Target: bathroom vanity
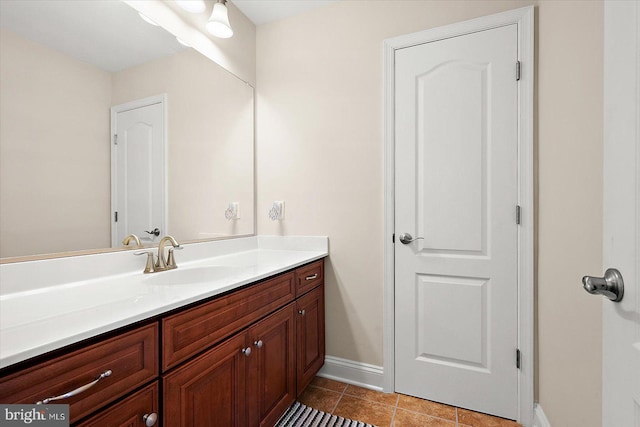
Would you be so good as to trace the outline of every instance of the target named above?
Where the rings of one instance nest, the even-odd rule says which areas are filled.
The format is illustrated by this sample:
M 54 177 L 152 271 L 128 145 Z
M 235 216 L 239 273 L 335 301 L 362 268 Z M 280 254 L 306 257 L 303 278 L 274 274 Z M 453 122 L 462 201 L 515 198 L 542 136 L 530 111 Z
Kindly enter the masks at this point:
M 79 426 L 164 426 L 168 427 L 217 425 L 224 426 L 272 426 L 313 378 L 324 362 L 324 251 L 257 250 L 196 262 L 180 271 L 135 276 L 137 280 L 150 281 L 154 297 L 162 300 L 163 307 L 152 310 L 160 312 L 151 316 L 142 313 L 130 324 L 5 366 L 0 372 L 0 403 L 64 403 L 70 405 L 71 424 Z M 78 392 L 66 399 L 52 400 L 71 391 Z M 49 322 L 50 331 L 56 331 L 57 325 Z M 183 301 L 173 301 L 179 293 L 183 295 Z M 208 287 L 205 279 L 216 276 Z

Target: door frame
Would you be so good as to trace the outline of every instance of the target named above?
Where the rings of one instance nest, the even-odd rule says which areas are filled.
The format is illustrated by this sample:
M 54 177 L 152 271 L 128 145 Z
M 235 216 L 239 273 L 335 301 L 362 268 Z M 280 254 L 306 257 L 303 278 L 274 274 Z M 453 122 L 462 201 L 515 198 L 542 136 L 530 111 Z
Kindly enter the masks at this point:
M 116 147 L 115 136 L 117 131 L 116 120 L 117 114 L 123 112 L 156 104 L 162 104 L 163 124 L 163 139 L 161 142 L 161 148 L 163 159 L 162 165 L 164 178 L 162 183 L 164 196 L 164 200 L 161 225 L 162 229 L 162 234 L 167 234 L 168 218 L 169 214 L 168 201 L 168 113 L 167 94 L 165 93 L 128 102 L 111 107 L 110 112 L 110 147 L 111 179 L 111 202 L 110 206 L 111 236 L 112 247 L 120 247 L 117 241 L 117 227 L 114 215 L 117 207 L 117 170 Z
M 383 51 L 384 117 L 383 121 L 384 149 L 384 193 L 383 296 L 383 391 L 395 392 L 395 285 L 394 281 L 395 269 L 394 249 L 395 171 L 395 84 L 395 50 L 508 25 L 516 24 L 518 29 L 518 59 L 521 64 L 521 76 L 518 87 L 518 203 L 521 208 L 521 221 L 518 230 L 518 344 L 521 358 L 518 380 L 518 421 L 526 426 L 532 424 L 534 412 L 534 220 L 534 43 L 534 7 L 530 6 L 384 40 Z
M 629 238 L 635 241 L 636 252 L 640 250 L 640 196 L 633 198 L 624 197 L 627 191 L 640 191 L 640 51 L 640 2 L 606 1 L 604 6 L 604 74 L 603 169 L 603 268 L 618 268 L 622 273 L 625 287 L 623 301 L 616 303 L 602 297 L 602 427 L 622 426 L 633 415 L 626 411 L 633 411 L 632 406 L 639 397 L 632 381 L 625 381 L 625 374 L 613 366 L 626 366 L 631 373 L 638 367 L 634 359 L 634 352 L 629 345 L 636 335 L 639 321 L 636 314 L 640 311 L 640 261 L 637 253 L 625 251 L 627 244 L 621 245 L 621 233 L 633 231 Z M 630 225 L 632 230 L 622 228 Z

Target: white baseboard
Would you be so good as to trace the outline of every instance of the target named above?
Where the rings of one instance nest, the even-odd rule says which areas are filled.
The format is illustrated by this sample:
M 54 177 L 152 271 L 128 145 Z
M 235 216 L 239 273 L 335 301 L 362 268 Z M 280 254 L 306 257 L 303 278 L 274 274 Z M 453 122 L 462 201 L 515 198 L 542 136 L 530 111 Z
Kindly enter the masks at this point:
M 326 355 L 324 365 L 319 372 L 318 376 L 339 381 L 374 390 L 383 391 L 383 369 L 382 367 Z
M 534 411 L 534 422 L 533 427 L 551 427 L 551 426 L 542 408 L 539 404 L 535 404 Z

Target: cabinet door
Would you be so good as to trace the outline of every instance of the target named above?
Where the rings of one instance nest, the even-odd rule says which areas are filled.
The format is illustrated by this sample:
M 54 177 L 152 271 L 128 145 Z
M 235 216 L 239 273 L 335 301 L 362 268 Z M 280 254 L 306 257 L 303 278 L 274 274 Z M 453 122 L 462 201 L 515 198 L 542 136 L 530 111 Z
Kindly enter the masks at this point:
M 158 415 L 158 384 L 157 381 L 152 384 L 139 391 L 120 402 L 102 411 L 90 419 L 79 424 L 78 427 L 102 427 L 106 426 L 115 427 L 136 427 L 159 426 Z
M 313 378 L 324 363 L 325 354 L 324 291 L 324 285 L 321 285 L 303 296 L 297 300 L 296 305 L 297 355 L 297 395 L 300 395 Z
M 167 375 L 163 379 L 164 426 L 173 427 L 245 427 L 246 391 L 246 362 L 248 358 L 245 344 L 246 340 L 246 333 L 240 333 L 218 345 Z
M 248 388 L 249 404 L 248 408 L 249 426 L 273 426 L 279 418 L 295 400 L 296 392 L 295 318 L 294 311 L 295 307 L 292 303 L 251 327 L 248 333 L 253 352 L 247 359 L 249 380 Z

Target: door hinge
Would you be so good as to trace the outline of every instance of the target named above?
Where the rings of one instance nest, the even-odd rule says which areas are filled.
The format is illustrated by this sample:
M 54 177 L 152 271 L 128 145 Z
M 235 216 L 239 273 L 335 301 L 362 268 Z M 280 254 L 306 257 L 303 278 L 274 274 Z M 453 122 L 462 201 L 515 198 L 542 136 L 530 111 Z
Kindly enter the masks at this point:
M 522 62 L 518 61 L 516 63 L 516 81 L 519 81 L 521 78 L 521 63 Z
M 118 213 L 116 210 L 114 213 L 114 222 L 118 222 Z
M 521 224 L 521 207 L 520 205 L 516 205 L 516 224 L 519 225 Z
M 118 135 L 116 134 L 114 134 L 113 141 L 114 141 L 114 145 L 118 145 Z
M 519 349 L 516 349 L 516 365 L 517 369 L 521 369 L 521 353 Z
M 395 243 L 395 233 L 393 233 L 392 236 L 392 243 Z

